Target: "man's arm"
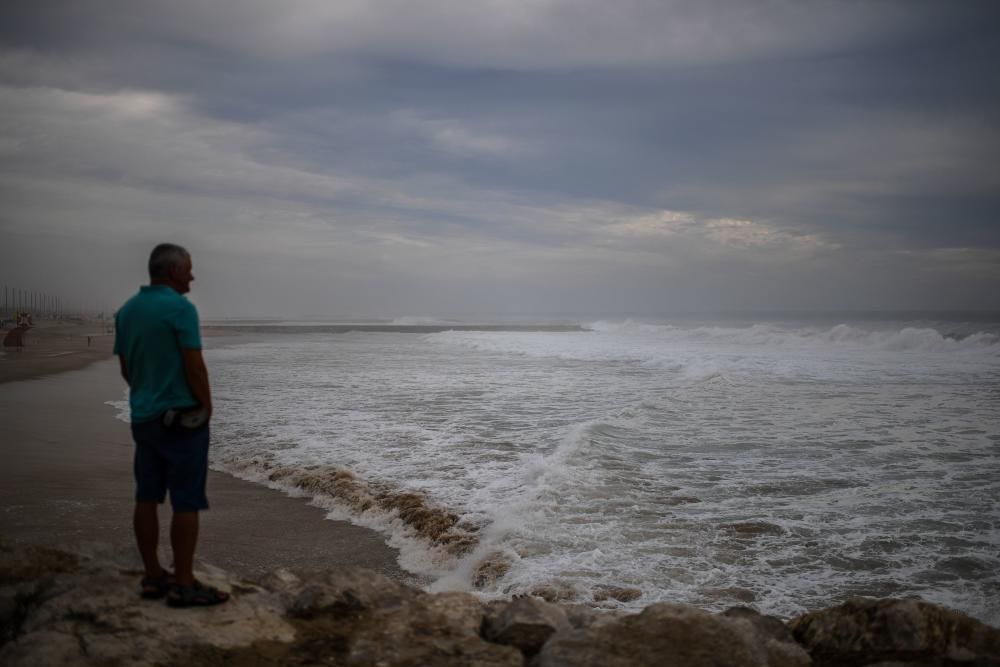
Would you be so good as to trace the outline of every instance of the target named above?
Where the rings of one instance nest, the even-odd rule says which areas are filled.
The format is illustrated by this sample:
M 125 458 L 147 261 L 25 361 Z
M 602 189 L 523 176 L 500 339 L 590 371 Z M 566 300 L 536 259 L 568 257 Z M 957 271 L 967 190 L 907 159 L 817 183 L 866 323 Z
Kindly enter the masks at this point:
M 119 356 L 120 368 L 120 372 L 123 379 L 125 380 L 126 384 L 130 386 L 130 382 L 127 368 L 125 360 L 123 356 Z
M 200 349 L 194 349 L 182 348 L 184 368 L 188 384 L 195 398 L 203 408 L 207 409 L 209 418 L 212 413 L 212 405 L 208 374 Z

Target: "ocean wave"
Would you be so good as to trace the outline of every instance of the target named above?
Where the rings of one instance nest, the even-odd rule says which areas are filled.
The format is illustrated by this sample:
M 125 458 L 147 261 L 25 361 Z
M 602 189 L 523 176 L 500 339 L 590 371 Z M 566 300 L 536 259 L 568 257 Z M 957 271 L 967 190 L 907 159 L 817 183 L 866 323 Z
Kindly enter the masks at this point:
M 944 332 L 928 327 L 904 327 L 900 329 L 867 329 L 843 323 L 835 325 L 828 329 L 814 328 L 786 328 L 769 324 L 755 324 L 743 327 L 706 326 L 696 327 L 679 327 L 674 325 L 648 324 L 626 320 L 620 323 L 599 321 L 583 325 L 586 330 L 606 334 L 617 334 L 625 336 L 640 336 L 675 341 L 708 342 L 721 342 L 759 346 L 771 345 L 775 346 L 830 343 L 837 344 L 867 346 L 887 351 L 914 351 L 937 352 L 963 351 L 984 352 L 991 355 L 1000 355 L 1000 334 L 982 331 L 965 334 Z
M 365 480 L 350 470 L 332 465 L 320 466 L 301 466 L 272 463 L 265 454 L 245 459 L 231 455 L 214 463 L 220 469 L 242 479 L 261 483 L 294 495 L 310 497 L 316 504 L 332 509 L 331 504 L 353 518 L 365 518 L 367 527 L 380 526 L 384 532 L 404 531 L 404 537 L 424 542 L 433 560 L 455 560 L 474 550 L 479 541 L 477 533 L 480 527 L 462 521 L 459 515 L 432 502 L 424 494 L 383 482 Z
M 131 418 L 129 396 L 129 389 L 124 389 L 124 397 L 122 400 L 114 401 L 105 401 L 104 404 L 115 408 L 118 412 L 115 416 L 115 418 L 126 423 L 131 423 Z
M 909 327 L 894 331 L 869 331 L 844 324 L 839 324 L 827 331 L 819 334 L 818 338 L 835 343 L 851 343 L 871 346 L 888 351 L 915 351 L 938 352 L 961 351 L 982 351 L 994 354 L 1000 353 L 1000 336 L 992 333 L 979 332 L 963 336 L 941 334 L 937 329 Z
M 898 325 L 790 326 L 669 327 L 642 324 L 627 332 L 461 331 L 408 336 L 276 337 L 264 348 L 212 356 L 219 412 L 212 466 L 301 497 L 328 510 L 327 517 L 375 529 L 400 553 L 400 565 L 428 587 L 471 591 L 486 599 L 524 594 L 623 607 L 671 599 L 718 609 L 749 601 L 766 613 L 792 615 L 814 603 L 816 594 L 844 596 L 875 590 L 891 577 L 902 594 L 954 594 L 955 607 L 995 618 L 997 606 L 981 591 L 996 587 L 995 550 L 989 542 L 989 499 L 996 497 L 994 393 L 997 369 L 995 336 L 960 325 Z

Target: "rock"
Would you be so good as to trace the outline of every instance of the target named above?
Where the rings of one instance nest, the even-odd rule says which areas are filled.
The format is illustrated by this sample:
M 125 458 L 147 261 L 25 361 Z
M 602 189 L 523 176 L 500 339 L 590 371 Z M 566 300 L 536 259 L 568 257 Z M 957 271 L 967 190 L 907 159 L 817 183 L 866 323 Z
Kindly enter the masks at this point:
M 744 618 L 731 618 L 680 605 L 661 603 L 649 606 L 640 613 L 623 617 L 613 622 L 578 630 L 557 633 L 545 644 L 533 665 L 540 667 L 564 667 L 569 665 L 585 667 L 621 667 L 637 665 L 681 665 L 689 667 L 805 667 L 811 663 L 804 651 L 778 650 L 767 645 L 772 638 L 762 637 L 750 621 Z
M 78 558 L 73 554 L 45 547 L 29 546 L 18 549 L 3 542 L 0 546 L 0 586 L 36 580 L 48 576 L 61 573 L 75 571 L 78 567 Z
M 609 585 L 603 585 L 595 588 L 592 599 L 596 602 L 603 602 L 609 600 L 616 600 L 620 602 L 631 602 L 639 599 L 642 595 L 642 591 L 637 588 Z
M 305 573 L 300 577 L 285 572 L 281 577 L 269 576 L 262 581 L 263 585 L 270 587 L 277 592 L 291 617 L 306 619 L 320 615 L 331 616 L 346 616 L 363 612 L 372 608 L 397 606 L 420 595 L 420 591 L 371 571 L 358 568 L 346 571 Z
M 562 605 L 562 607 L 572 628 L 577 629 L 582 629 L 615 621 L 626 615 L 624 611 L 616 609 L 609 609 L 597 608 L 582 604 Z
M 1000 631 L 963 614 L 916 600 L 880 600 L 854 599 L 836 607 L 800 616 L 789 622 L 788 626 L 798 642 L 806 648 L 817 666 L 850 665 L 866 666 L 878 664 L 961 665 L 1000 665 Z
M 381 667 L 430 666 L 521 667 L 524 659 L 516 648 L 488 642 L 478 633 L 483 617 L 483 605 L 471 595 L 460 593 L 450 593 L 435 595 L 420 593 L 415 599 L 394 608 L 375 610 L 361 619 L 351 636 L 345 662 L 354 665 L 377 665 Z
M 559 607 L 536 598 L 517 598 L 500 609 L 495 615 L 487 616 L 483 629 L 483 635 L 487 640 L 516 647 L 526 656 L 532 656 L 538 652 L 551 635 L 558 631 L 571 629 L 566 613 Z
M 773 616 L 763 615 L 749 608 L 743 607 L 734 607 L 723 612 L 722 616 L 749 624 L 750 632 L 754 636 L 753 643 L 763 646 L 768 653 L 768 664 L 810 664 L 811 660 L 808 654 L 796 641 L 792 633 L 781 619 Z
M 509 557 L 501 553 L 492 553 L 481 561 L 473 573 L 472 578 L 473 586 L 478 589 L 484 588 L 494 583 L 508 573 L 511 567 L 511 561 Z
M 552 603 L 562 602 L 574 599 L 579 597 L 579 592 L 572 584 L 562 581 L 556 580 L 551 582 L 536 585 L 529 590 L 527 595 L 541 598 L 546 601 Z
M 364 569 L 305 574 L 277 571 L 256 582 L 243 581 L 221 570 L 200 563 L 198 578 L 234 593 L 230 603 L 211 608 L 178 610 L 138 597 L 138 559 L 102 547 L 80 555 L 0 544 L 0 665 L 8 666 L 184 665 L 188 667 L 316 665 L 403 667 L 522 667 L 529 659 L 531 667 L 665 665 L 740 667 L 917 667 L 1000 666 L 1000 631 L 962 614 L 914 600 L 857 600 L 786 623 L 744 607 L 717 614 L 675 604 L 654 604 L 636 615 L 575 605 L 560 606 L 529 597 L 485 604 L 469 593 L 430 594 Z
M 246 646 L 258 641 L 291 641 L 295 636 L 294 628 L 283 618 L 283 609 L 272 594 L 264 592 L 237 595 L 228 603 L 217 608 L 180 610 L 168 608 L 162 601 L 143 600 L 138 596 L 139 571 L 122 570 L 117 563 L 101 560 L 83 559 L 71 569 L 65 565 L 74 559 L 54 557 L 45 562 L 53 566 L 48 570 L 21 561 L 17 570 L 36 579 L 20 584 L 32 586 L 31 599 L 15 637 L 0 648 L 0 664 L 10 667 L 19 666 L 98 665 L 117 664 L 140 665 L 168 664 L 183 661 L 191 645 L 207 645 L 225 649 Z M 232 591 L 235 581 L 213 569 L 199 571 L 199 577 L 210 583 Z M 13 557 L 14 561 L 30 560 L 37 554 L 26 549 Z
M 411 665 L 473 665 L 481 667 L 521 667 L 523 660 L 517 649 L 488 642 L 479 635 L 485 613 L 484 604 L 469 593 L 428 594 L 370 571 L 357 569 L 329 574 L 318 573 L 296 576 L 268 577 L 264 582 L 281 587 L 280 594 L 296 632 L 294 641 L 284 643 L 262 642 L 236 650 L 222 651 L 209 647 L 198 647 L 187 660 L 189 665 L 247 664 L 263 665 L 312 664 L 378 665 L 384 667 Z

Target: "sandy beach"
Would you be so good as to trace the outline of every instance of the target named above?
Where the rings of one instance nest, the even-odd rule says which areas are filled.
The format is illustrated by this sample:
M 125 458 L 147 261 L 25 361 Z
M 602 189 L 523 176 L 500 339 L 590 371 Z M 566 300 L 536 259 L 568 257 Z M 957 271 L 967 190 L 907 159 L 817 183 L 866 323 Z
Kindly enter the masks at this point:
M 24 336 L 25 346 L 18 348 L 0 348 L 0 383 L 35 378 L 55 373 L 82 368 L 94 362 L 111 356 L 113 345 L 113 335 L 104 332 L 100 321 L 44 321 L 29 330 Z M 4 337 L 8 330 L 0 330 L 0 340 Z
M 116 549 L 135 550 L 130 527 L 133 495 L 131 435 L 127 424 L 115 418 L 116 410 L 106 402 L 124 399 L 125 387 L 111 354 L 112 336 L 94 336 L 87 345 L 85 326 L 72 326 L 35 331 L 24 351 L 6 350 L 0 368 L 0 458 L 0 536 L 12 541 L 72 548 L 76 545 L 96 542 L 111 543 Z M 203 514 L 198 558 L 249 577 L 279 567 L 298 569 L 334 568 L 361 565 L 400 579 L 407 578 L 396 562 L 396 554 L 376 533 L 344 522 L 326 520 L 325 511 L 271 489 L 210 471 L 208 487 L 211 510 Z M 166 543 L 169 508 L 161 509 L 162 550 Z

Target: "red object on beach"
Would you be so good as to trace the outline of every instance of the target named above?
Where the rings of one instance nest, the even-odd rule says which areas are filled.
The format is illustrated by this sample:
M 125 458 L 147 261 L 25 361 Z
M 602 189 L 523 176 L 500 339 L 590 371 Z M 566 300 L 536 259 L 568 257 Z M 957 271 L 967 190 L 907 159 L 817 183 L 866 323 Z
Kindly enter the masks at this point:
M 4 338 L 4 342 L 3 343 L 4 347 L 24 347 L 24 334 L 28 331 L 29 327 L 25 326 L 18 326 L 8 332 Z

